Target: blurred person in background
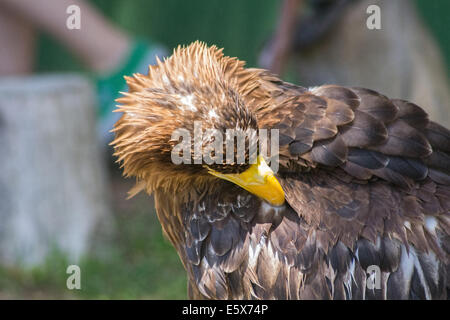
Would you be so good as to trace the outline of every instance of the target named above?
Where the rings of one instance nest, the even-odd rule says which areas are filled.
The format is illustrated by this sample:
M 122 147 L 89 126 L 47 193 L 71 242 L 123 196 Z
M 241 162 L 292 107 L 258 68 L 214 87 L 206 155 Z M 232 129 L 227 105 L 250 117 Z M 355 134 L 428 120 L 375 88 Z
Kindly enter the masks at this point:
M 296 79 L 291 80 L 305 86 L 316 86 L 324 83 L 371 88 L 388 96 L 412 101 L 426 109 L 432 119 L 448 126 L 450 125 L 450 95 L 447 68 L 437 45 L 419 16 L 414 2 L 410 0 L 391 1 L 387 0 L 283 0 L 275 32 L 263 49 L 259 59 L 260 65 L 278 74 L 285 72 Z M 374 4 L 379 8 L 380 29 L 370 29 L 366 24 L 368 19 L 375 12 L 370 9 Z
M 146 73 L 149 64 L 154 64 L 156 55 L 161 56 L 166 52 L 163 46 L 146 40 L 134 38 L 110 22 L 96 9 L 87 2 L 80 0 L 41 0 L 37 1 L 23 0 L 0 0 L 0 42 L 4 45 L 0 45 L 0 76 L 25 75 L 33 72 L 37 34 L 37 30 L 41 30 L 55 38 L 79 58 L 90 73 L 96 85 L 98 100 L 98 136 L 104 144 L 112 140 L 112 135 L 109 131 L 121 114 L 112 112 L 115 108 L 115 101 L 120 91 L 126 91 L 126 85 L 123 76 L 135 73 Z M 66 24 L 69 15 L 67 9 L 74 4 L 80 8 L 81 18 L 81 29 L 69 29 Z

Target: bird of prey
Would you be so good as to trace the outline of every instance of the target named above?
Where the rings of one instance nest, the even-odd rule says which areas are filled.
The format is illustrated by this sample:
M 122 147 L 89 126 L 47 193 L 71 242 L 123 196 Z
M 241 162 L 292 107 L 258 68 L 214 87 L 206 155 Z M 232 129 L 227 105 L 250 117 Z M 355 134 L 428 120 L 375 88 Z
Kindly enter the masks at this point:
M 450 131 L 429 119 L 425 111 L 413 103 L 398 99 L 391 99 L 370 89 L 332 85 L 307 88 L 287 83 L 265 70 L 245 68 L 243 61 L 225 56 L 220 49 L 197 41 L 188 46 L 175 49 L 172 56 L 149 68 L 148 75 L 136 74 L 126 78 L 129 88 L 118 101 L 122 116 L 115 126 L 114 150 L 126 176 L 136 178 L 137 182 L 130 195 L 143 190 L 154 195 L 156 211 L 164 233 L 176 249 L 188 275 L 188 297 L 196 299 L 446 299 L 449 286 L 450 214 Z M 278 171 L 268 164 L 271 159 L 262 155 L 262 148 L 257 148 L 256 162 L 246 150 L 244 161 L 238 160 L 207 163 L 192 151 L 186 161 L 175 163 L 171 154 L 180 141 L 172 133 L 182 128 L 195 137 L 195 122 L 201 124 L 201 140 L 191 139 L 187 149 L 192 150 L 197 142 L 208 151 L 217 137 L 207 132 L 225 132 L 228 128 L 278 130 L 278 135 L 270 135 L 270 141 L 278 137 Z M 249 143 L 253 136 L 247 136 L 245 142 Z

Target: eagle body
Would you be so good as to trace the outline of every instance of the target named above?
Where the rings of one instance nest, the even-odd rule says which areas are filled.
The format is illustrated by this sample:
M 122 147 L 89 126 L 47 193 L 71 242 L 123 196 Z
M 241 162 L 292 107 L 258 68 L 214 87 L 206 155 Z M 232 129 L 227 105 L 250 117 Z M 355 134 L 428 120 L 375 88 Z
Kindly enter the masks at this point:
M 188 296 L 197 299 L 446 299 L 449 286 L 450 218 L 450 131 L 428 119 L 427 113 L 417 105 L 403 100 L 389 98 L 372 90 L 328 85 L 312 88 L 305 88 L 284 82 L 265 70 L 244 68 L 244 62 L 224 56 L 220 50 L 195 41 L 191 46 L 176 49 L 170 58 L 149 68 L 149 74 L 126 77 L 130 91 L 118 100 L 122 116 L 115 126 L 114 149 L 126 176 L 136 177 L 137 183 L 131 194 L 144 190 L 154 195 L 157 214 L 165 234 L 174 246 L 188 274 Z M 174 164 L 169 154 L 176 144 L 171 133 L 181 127 L 193 130 L 194 121 L 202 121 L 205 128 L 262 128 L 279 130 L 279 170 L 274 174 L 284 193 L 284 203 L 276 205 L 237 183 L 219 178 L 246 172 L 250 164 L 241 165 L 226 163 L 209 168 L 204 164 Z

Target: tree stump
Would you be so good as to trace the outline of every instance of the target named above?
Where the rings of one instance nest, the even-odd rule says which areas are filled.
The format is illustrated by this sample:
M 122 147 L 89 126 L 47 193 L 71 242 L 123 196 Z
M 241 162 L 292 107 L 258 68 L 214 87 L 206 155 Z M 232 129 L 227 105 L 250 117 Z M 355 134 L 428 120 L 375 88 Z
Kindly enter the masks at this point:
M 99 220 L 109 213 L 106 191 L 106 172 L 101 153 L 102 148 L 97 141 L 95 127 L 95 103 L 92 87 L 88 80 L 78 75 L 41 75 L 28 77 L 0 78 L 0 150 L 1 158 L 0 183 L 0 264 L 18 264 L 29 266 L 41 263 L 49 253 L 56 248 L 63 251 L 72 261 L 76 261 L 88 249 L 91 237 Z

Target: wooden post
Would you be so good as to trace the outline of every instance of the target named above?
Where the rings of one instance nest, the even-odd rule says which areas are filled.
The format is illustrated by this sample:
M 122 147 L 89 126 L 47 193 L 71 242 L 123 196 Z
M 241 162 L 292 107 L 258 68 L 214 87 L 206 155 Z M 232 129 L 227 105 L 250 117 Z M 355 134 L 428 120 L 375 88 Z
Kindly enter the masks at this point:
M 95 132 L 95 102 L 91 84 L 83 77 L 76 75 L 42 75 L 28 77 L 0 78 L 0 260 L 1 265 L 19 263 L 26 265 L 40 264 L 52 249 L 59 248 L 68 255 L 71 261 L 75 261 L 87 250 L 90 240 L 98 221 L 109 213 L 106 197 L 106 175 L 100 148 Z

